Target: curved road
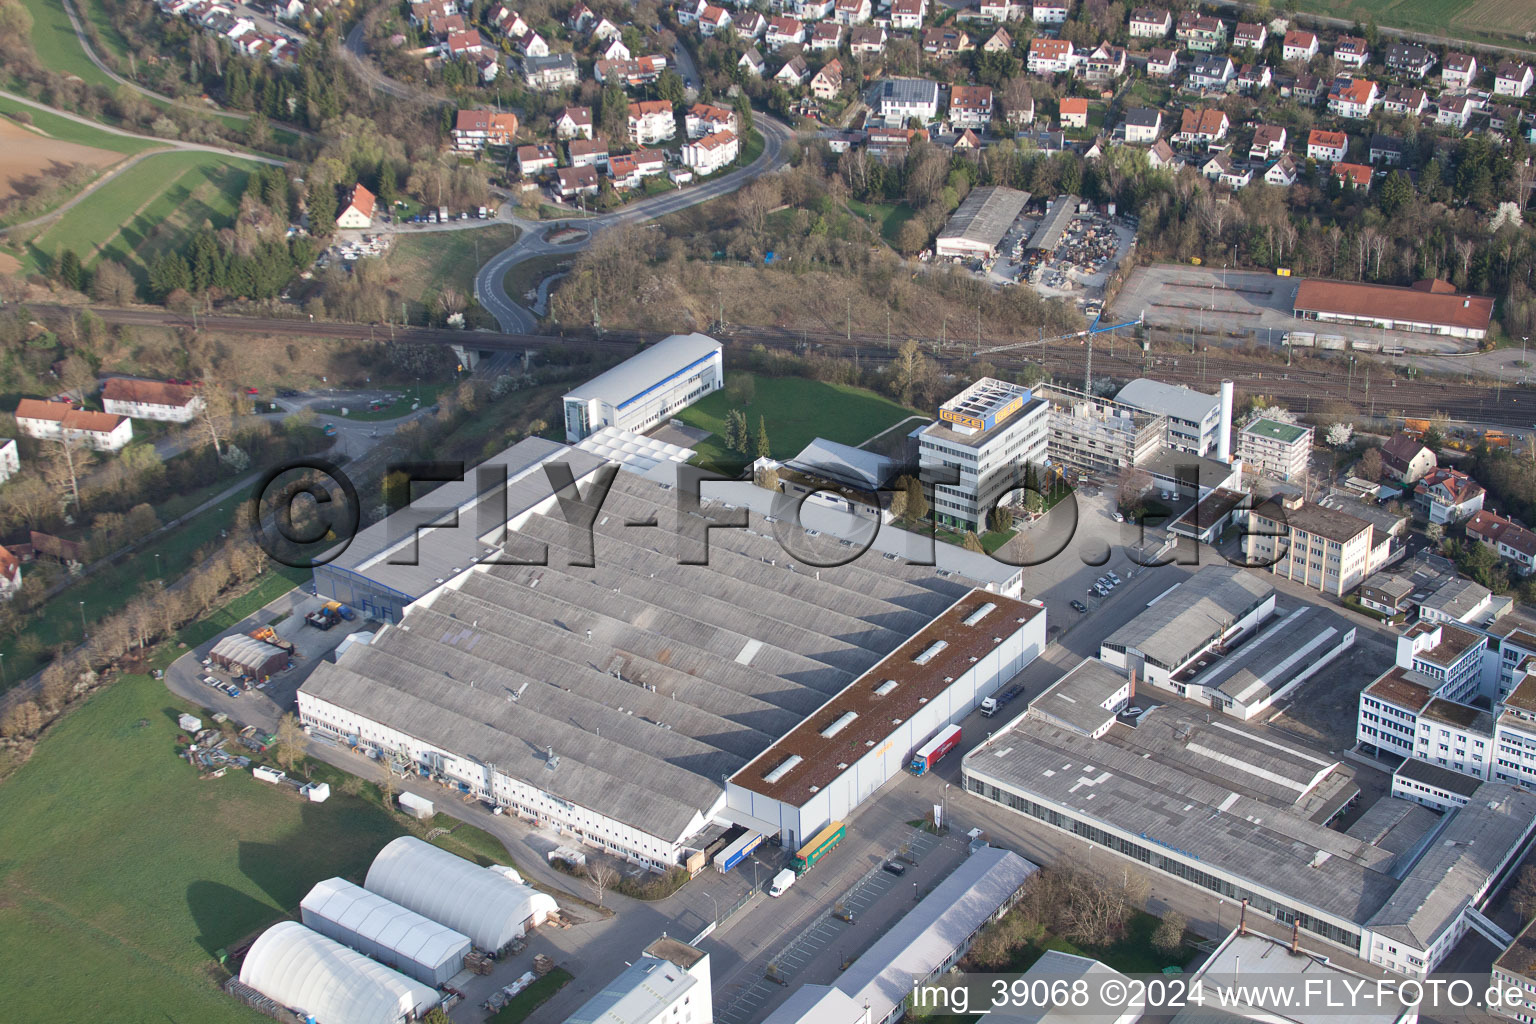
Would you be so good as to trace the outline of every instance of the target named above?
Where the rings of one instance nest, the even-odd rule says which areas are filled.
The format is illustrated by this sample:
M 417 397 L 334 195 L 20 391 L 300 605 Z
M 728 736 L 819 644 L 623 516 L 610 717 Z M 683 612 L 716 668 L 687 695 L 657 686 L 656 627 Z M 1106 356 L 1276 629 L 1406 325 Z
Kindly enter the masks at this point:
M 615 211 L 589 218 L 544 223 L 513 218 L 525 231 L 514 244 L 492 258 L 480 268 L 475 280 L 475 299 L 495 317 L 503 331 L 509 333 L 535 333 L 539 318 L 509 296 L 504 285 L 508 271 L 519 264 L 541 256 L 575 254 L 588 247 L 597 233 L 615 225 L 641 222 L 688 208 L 734 191 L 781 164 L 784 144 L 791 136 L 791 128 L 763 113 L 754 113 L 755 126 L 765 139 L 765 148 L 756 160 L 723 176 L 694 186 L 641 200 Z M 562 245 L 546 241 L 544 236 L 566 226 L 586 228 L 588 235 Z
M 371 87 L 398 99 L 444 106 L 450 101 L 427 90 L 396 81 L 381 72 L 367 57 L 362 38 L 363 26 L 359 21 L 348 34 L 342 52 L 359 76 Z
M 210 106 L 206 104 L 176 99 L 156 92 L 121 76 L 105 63 L 94 50 L 84 30 L 72 0 L 63 0 L 62 5 L 84 54 L 95 67 L 115 82 L 154 101 L 209 115 L 228 117 L 243 121 L 250 121 L 250 114 Z M 276 122 L 286 130 L 311 139 L 318 139 L 314 134 L 285 122 Z

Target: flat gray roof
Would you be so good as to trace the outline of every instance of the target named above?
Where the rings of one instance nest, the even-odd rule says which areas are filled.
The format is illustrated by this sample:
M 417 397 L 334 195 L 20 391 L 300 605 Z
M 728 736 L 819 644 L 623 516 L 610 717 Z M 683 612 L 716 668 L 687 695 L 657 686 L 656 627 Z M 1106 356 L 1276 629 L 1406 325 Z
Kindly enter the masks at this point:
M 994 250 L 1030 199 L 1030 193 L 1003 186 L 984 186 L 972 190 L 950 218 L 944 229 L 939 232 L 937 239 L 940 243 L 948 239 L 959 238 Z
M 971 582 L 872 554 L 846 565 L 815 569 L 788 557 L 761 516 L 711 505 L 697 512 L 679 510 L 676 490 L 621 471 L 592 525 L 591 568 L 570 563 L 586 560 L 585 530 L 564 520 L 557 506 L 531 514 L 506 543 L 509 557 L 548 564 L 478 565 L 409 607 L 401 622 L 312 673 L 304 692 L 453 752 L 476 759 L 535 787 L 663 838 L 678 839 L 723 793 L 722 782 L 970 590 Z M 748 514 L 748 529 L 711 529 L 707 565 L 683 565 L 680 522 Z M 544 768 L 548 746 L 560 760 L 554 772 Z
M 1220 402 L 1219 396 L 1202 393 L 1186 387 L 1146 378 L 1138 378 L 1127 383 L 1117 395 L 1117 400 L 1145 411 L 1195 423 L 1201 423 L 1214 412 L 1219 412 Z
M 1403 857 L 1413 854 L 1442 818 L 1438 813 L 1414 801 L 1382 795 L 1344 832 L 1349 835 Z
M 703 334 L 695 332 L 685 335 L 672 335 L 647 347 L 617 366 L 567 392 L 563 398 L 586 401 L 595 399 L 617 409 L 644 394 L 647 390 L 720 351 L 722 343 Z
M 877 453 L 817 437 L 785 464 L 791 468 L 815 476 L 870 490 L 876 490 L 884 484 L 896 468 L 895 460 Z
M 1127 686 L 1128 680 L 1124 674 L 1095 658 L 1088 658 L 1073 668 L 1032 702 L 1029 709 L 1032 714 L 1043 715 L 1058 724 L 1091 735 L 1116 718 L 1116 709 L 1104 707 L 1113 694 Z
M 1138 651 L 1159 664 L 1170 668 L 1192 651 L 1223 633 L 1242 612 L 1274 593 L 1274 588 L 1256 575 L 1240 568 L 1216 565 L 1203 567 L 1105 639 L 1104 643 Z
M 1480 784 L 1480 780 L 1457 771 L 1416 758 L 1410 757 L 1398 768 L 1394 775 L 1438 789 L 1444 790 L 1470 799 Z
M 1527 840 L 1536 824 L 1536 793 L 1504 783 L 1486 782 L 1478 786 L 1467 806 L 1451 812 L 1449 822 L 1408 872 L 1387 903 L 1370 919 L 1369 926 L 1380 934 L 1426 948 L 1460 917 L 1465 908 L 1482 896 L 1502 864 Z
M 1049 210 L 1030 237 L 1026 248 L 1050 251 L 1056 248 L 1076 212 L 1081 199 L 1074 195 L 1057 196 L 1051 203 Z
M 1282 745 L 1217 715 L 1210 724 L 1169 704 L 1148 711 L 1137 728 L 1118 725 L 1096 741 L 1025 714 L 965 757 L 966 773 L 1163 847 L 1308 907 L 1360 924 L 1384 905 L 1397 884 L 1388 872 L 1393 854 L 1318 824 L 1297 811 L 1295 786 L 1265 780 L 1254 772 L 1260 762 L 1277 762 L 1263 770 L 1278 779 L 1317 764 L 1332 768 L 1324 759 Z
M 880 85 L 879 94 L 882 101 L 890 101 L 902 104 L 937 103 L 938 97 L 938 83 L 933 80 L 909 78 L 885 79 Z
M 1333 651 L 1354 626 L 1335 613 L 1323 608 L 1308 605 L 1292 610 L 1281 610 L 1252 637 L 1218 659 L 1192 682 L 1205 687 L 1213 686 L 1235 701 L 1246 704 L 1258 703 L 1280 690 L 1326 655 Z

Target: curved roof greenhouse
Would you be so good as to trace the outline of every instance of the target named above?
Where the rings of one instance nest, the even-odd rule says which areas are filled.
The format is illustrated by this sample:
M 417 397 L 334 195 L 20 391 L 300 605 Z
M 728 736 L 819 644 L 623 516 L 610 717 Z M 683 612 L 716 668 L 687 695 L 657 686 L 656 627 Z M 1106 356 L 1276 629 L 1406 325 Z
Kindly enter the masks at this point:
M 283 921 L 266 930 L 251 947 L 241 967 L 240 981 L 284 1006 L 300 1009 L 321 1024 L 393 1024 L 424 1013 L 439 1001 L 438 992 L 293 921 Z

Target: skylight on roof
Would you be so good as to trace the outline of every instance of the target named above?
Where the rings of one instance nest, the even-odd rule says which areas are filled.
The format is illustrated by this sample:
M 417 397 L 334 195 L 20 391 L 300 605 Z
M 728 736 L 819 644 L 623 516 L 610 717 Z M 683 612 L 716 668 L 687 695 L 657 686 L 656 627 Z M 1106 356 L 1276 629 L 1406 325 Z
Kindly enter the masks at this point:
M 914 663 L 920 665 L 925 665 L 934 657 L 948 647 L 947 641 L 939 640 L 932 644 L 913 658 Z
M 840 716 L 820 731 L 820 735 L 825 738 L 831 738 L 840 732 L 853 722 L 858 716 L 856 712 L 850 711 Z
M 780 780 L 798 765 L 804 759 L 799 755 L 790 755 L 776 767 L 763 776 L 764 782 L 771 784 Z
M 897 681 L 892 679 L 887 679 L 875 687 L 873 691 L 876 696 L 883 696 L 887 695 L 895 689 L 897 685 Z
M 963 620 L 965 625 L 970 626 L 974 626 L 982 619 L 997 607 L 994 603 L 988 602 L 979 607 Z

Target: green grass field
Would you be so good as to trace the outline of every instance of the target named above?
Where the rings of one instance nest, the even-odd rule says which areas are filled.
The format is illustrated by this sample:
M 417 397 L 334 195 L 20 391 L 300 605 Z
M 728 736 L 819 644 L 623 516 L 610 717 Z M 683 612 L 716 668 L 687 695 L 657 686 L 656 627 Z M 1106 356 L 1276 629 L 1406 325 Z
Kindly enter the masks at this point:
M 78 77 L 89 84 L 116 88 L 116 83 L 89 60 L 70 24 L 67 14 L 58 0 L 23 0 L 23 4 L 32 15 L 33 25 L 31 34 L 34 51 L 42 65 L 57 72 Z
M 81 124 L 68 118 L 52 113 L 0 96 L 0 113 L 13 117 L 21 113 L 30 118 L 31 124 L 52 138 L 125 154 L 133 154 L 156 148 L 160 145 L 152 140 L 126 137 Z
M 411 322 L 420 324 L 427 315 L 427 306 L 444 286 L 451 286 L 468 300 L 474 295 L 474 278 L 481 264 L 512 244 L 520 234 L 520 229 L 507 224 L 494 224 L 466 230 L 398 234 L 387 258 L 388 269 L 410 300 Z M 495 327 L 494 320 L 476 308 L 465 315 L 469 325 Z
M 750 429 L 755 432 L 761 416 L 766 426 L 773 458 L 782 460 L 792 457 L 818 436 L 849 445 L 857 445 L 914 413 L 894 401 L 866 390 L 793 377 L 771 377 L 754 374 L 755 392 L 752 404 L 743 407 Z M 698 453 L 694 461 L 718 471 L 733 473 L 750 460 L 726 449 L 723 437 L 725 418 L 735 403 L 725 390 L 711 394 L 680 414 L 680 418 L 693 427 L 712 431 L 712 436 L 695 446 Z
M 1355 20 L 1364 25 L 1374 18 L 1377 26 L 1398 28 L 1427 34 L 1536 50 L 1524 37 L 1526 32 L 1536 31 L 1536 7 L 1527 0 L 1299 0 L 1299 9 L 1305 12 Z
M 846 205 L 851 212 L 878 228 L 882 238 L 890 245 L 895 246 L 901 227 L 914 216 L 915 211 L 906 203 L 894 204 L 878 204 L 849 199 Z
M 537 979 L 511 1000 L 489 1020 L 489 1024 L 520 1024 L 539 1007 L 573 979 L 572 975 L 563 968 L 556 967 L 547 974 Z
M 44 271 L 62 250 L 74 249 L 88 268 L 103 256 L 119 261 L 143 284 L 150 267 L 160 255 L 186 245 L 193 234 L 209 222 L 215 227 L 227 227 L 233 220 L 249 174 L 249 164 L 209 154 L 187 151 L 152 155 L 91 194 L 32 240 L 23 259 L 24 270 Z
M 408 830 L 406 820 L 383 810 L 371 785 L 357 798 L 336 790 L 325 804 L 310 804 L 237 770 L 206 782 L 174 754 L 178 712 L 197 709 L 177 700 L 150 676 L 132 675 L 93 696 L 46 735 L 31 760 L 0 786 L 0 812 L 11 825 L 0 851 L 0 956 L 8 966 L 0 975 L 0 997 L 13 1019 L 64 1024 L 88 1020 L 151 1024 L 172 1020 L 248 1024 L 268 1020 L 218 991 L 224 976 L 213 952 L 243 945 L 263 928 L 292 914 L 311 885 L 336 874 L 360 882 L 377 849 Z M 429 824 L 456 828 L 440 845 L 483 863 L 511 863 L 498 842 L 485 833 L 440 817 Z M 182 633 L 188 644 L 209 637 L 219 624 L 211 623 Z M 257 607 L 252 594 L 222 617 L 233 621 Z M 340 781 L 336 770 L 317 763 L 316 776 Z M 168 646 L 152 663 L 162 667 L 178 652 Z

